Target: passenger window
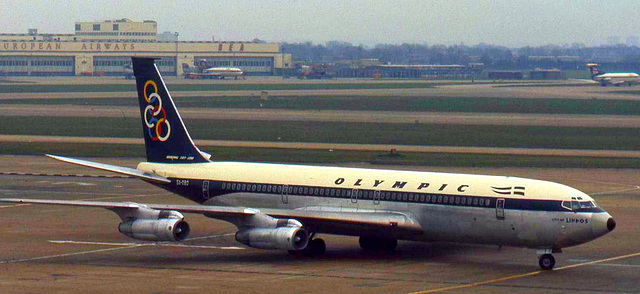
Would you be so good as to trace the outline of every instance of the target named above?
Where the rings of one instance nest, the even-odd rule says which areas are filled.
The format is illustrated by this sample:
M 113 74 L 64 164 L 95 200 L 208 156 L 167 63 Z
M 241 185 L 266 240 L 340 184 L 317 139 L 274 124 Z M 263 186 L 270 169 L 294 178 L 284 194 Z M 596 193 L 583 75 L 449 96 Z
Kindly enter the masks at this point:
M 236 183 L 234 183 L 231 185 L 231 189 L 234 190 L 236 189 Z
M 479 199 L 475 198 L 473 200 L 473 205 L 478 205 L 478 200 Z
M 442 203 L 442 196 L 438 196 L 437 199 L 437 201 L 438 203 Z
M 269 184 L 267 187 L 267 192 L 271 192 L 272 188 L 271 184 L 270 186 Z
M 247 188 L 247 184 L 242 184 L 242 188 L 240 189 L 244 190 L 248 190 L 245 188 Z
M 330 196 L 335 196 L 335 189 L 330 189 Z
M 407 194 L 403 194 L 402 196 L 402 200 L 405 201 L 407 201 L 408 197 L 408 195 Z
M 426 202 L 430 202 L 431 200 L 431 195 L 426 195 Z
M 410 200 L 408 201 L 413 201 L 414 195 L 413 194 L 409 194 L 408 199 Z
M 303 191 L 303 194 L 306 194 L 304 195 L 308 194 L 309 190 L 308 186 L 307 188 L 306 186 Z
M 480 198 L 482 199 L 479 199 L 479 205 L 482 206 L 484 205 L 484 199 Z
M 449 197 L 448 196 L 444 196 L 443 198 L 443 202 L 446 203 L 448 203 Z
M 425 202 L 425 195 L 420 195 L 420 202 Z

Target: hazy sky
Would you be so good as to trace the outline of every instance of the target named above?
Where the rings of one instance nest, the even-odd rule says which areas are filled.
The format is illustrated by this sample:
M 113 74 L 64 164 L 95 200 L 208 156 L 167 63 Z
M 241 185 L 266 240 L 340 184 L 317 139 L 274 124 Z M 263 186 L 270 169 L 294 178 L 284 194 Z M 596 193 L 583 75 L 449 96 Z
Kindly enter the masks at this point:
M 280 0 L 262 1 L 254 0 L 234 1 L 210 0 L 204 1 L 148 0 L 128 1 L 84 1 L 74 0 L 56 1 L 22 0 L 16 1 L 0 0 L 0 33 L 26 33 L 28 28 L 37 28 L 42 33 L 74 33 L 74 21 L 92 21 L 125 18 L 136 20 L 152 19 L 158 21 L 158 31 L 178 31 L 182 40 L 211 40 L 242 41 L 257 38 L 269 41 L 275 41 L 324 43 L 333 40 L 369 45 L 380 43 L 396 44 L 401 43 L 449 44 L 460 43 L 472 45 L 482 42 L 513 47 L 531 45 L 583 43 L 589 45 L 606 44 L 608 36 L 620 36 L 623 43 L 629 35 L 640 36 L 640 0 L 583 1 L 575 0 L 485 0 L 466 1 L 458 0 L 419 1 L 327 0 Z

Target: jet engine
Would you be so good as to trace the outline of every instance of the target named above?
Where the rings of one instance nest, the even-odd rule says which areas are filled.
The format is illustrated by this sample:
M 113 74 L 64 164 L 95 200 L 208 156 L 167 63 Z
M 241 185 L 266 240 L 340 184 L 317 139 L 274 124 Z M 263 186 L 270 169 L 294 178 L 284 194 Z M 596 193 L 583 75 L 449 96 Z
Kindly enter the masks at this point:
M 296 226 L 291 227 L 263 228 L 251 228 L 238 231 L 235 236 L 237 241 L 253 248 L 266 249 L 297 250 L 305 249 L 309 241 L 308 233 L 303 229 Z
M 186 239 L 190 231 L 188 223 L 181 219 L 173 218 L 164 218 L 160 219 L 138 219 L 122 222 L 119 226 L 119 232 L 129 237 L 140 240 L 155 241 L 182 241 Z

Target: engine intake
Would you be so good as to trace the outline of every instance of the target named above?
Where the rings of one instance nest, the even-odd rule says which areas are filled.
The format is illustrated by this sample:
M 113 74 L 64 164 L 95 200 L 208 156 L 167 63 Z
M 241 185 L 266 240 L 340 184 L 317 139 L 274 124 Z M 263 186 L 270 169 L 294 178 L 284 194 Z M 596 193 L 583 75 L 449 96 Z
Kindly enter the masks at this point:
M 265 249 L 298 250 L 305 249 L 309 241 L 308 233 L 303 229 L 299 227 L 280 227 L 276 228 L 254 228 L 242 230 L 236 233 L 236 240 L 241 243 L 254 248 Z
M 140 240 L 155 241 L 183 241 L 188 237 L 190 230 L 188 223 L 181 219 L 169 218 L 165 219 L 156 219 L 158 220 L 141 219 L 133 220 L 120 223 L 119 228 L 119 232 L 131 238 Z

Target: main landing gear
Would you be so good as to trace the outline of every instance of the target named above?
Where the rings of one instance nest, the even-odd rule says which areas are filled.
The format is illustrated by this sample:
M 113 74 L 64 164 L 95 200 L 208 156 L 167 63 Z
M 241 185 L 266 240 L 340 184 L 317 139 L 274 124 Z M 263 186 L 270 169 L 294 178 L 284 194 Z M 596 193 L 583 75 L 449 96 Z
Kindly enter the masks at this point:
M 307 245 L 304 249 L 300 250 L 293 250 L 287 251 L 292 255 L 300 255 L 309 257 L 320 256 L 324 254 L 326 250 L 326 244 L 324 240 L 319 238 L 314 238 L 315 233 L 309 233 L 309 241 Z
M 381 252 L 388 252 L 386 253 L 393 252 L 396 248 L 398 243 L 397 240 L 398 239 L 377 237 L 361 236 L 359 239 L 359 243 L 361 248 L 366 251 Z

